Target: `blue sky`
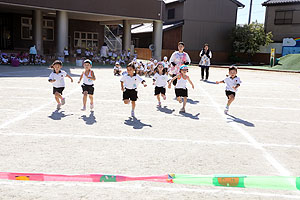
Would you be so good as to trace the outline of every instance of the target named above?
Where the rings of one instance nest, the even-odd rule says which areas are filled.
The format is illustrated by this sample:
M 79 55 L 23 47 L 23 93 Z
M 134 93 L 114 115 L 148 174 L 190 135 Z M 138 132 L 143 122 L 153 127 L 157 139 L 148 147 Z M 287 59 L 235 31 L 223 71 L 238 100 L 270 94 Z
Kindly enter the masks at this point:
M 261 4 L 266 0 L 253 0 L 252 14 L 251 21 L 255 21 L 256 20 L 260 23 L 264 23 L 265 15 L 265 6 L 264 8 Z M 239 9 L 238 12 L 237 20 L 237 24 L 244 24 L 248 23 L 249 9 L 250 4 L 250 0 L 238 0 L 246 6 L 243 9 Z

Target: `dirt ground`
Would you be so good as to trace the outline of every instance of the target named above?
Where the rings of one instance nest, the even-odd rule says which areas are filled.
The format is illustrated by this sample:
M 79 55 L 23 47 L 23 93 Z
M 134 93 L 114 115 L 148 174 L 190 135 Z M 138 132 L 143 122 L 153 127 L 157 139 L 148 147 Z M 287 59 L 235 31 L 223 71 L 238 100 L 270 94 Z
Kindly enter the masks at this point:
M 300 176 L 300 74 L 241 70 L 237 72 L 243 82 L 227 116 L 223 112 L 227 99 L 224 91 L 225 85 L 215 85 L 214 81 L 223 79 L 227 73 L 226 69 L 211 68 L 209 82 L 200 82 L 200 69 L 192 66 L 188 72 L 195 85 L 194 91 L 189 85 L 189 98 L 185 114 L 179 113 L 181 106 L 175 99 L 174 88 L 167 90 L 167 100 L 162 102 L 162 107 L 158 109 L 151 78 L 146 78 L 148 88 L 140 85 L 136 111 L 136 120 L 130 117 L 131 106 L 123 105 L 119 77 L 114 76 L 111 68 L 95 68 L 95 108 L 93 112 L 80 110 L 82 106 L 81 86 L 77 83 L 82 69 L 67 67 L 63 69 L 75 79 L 73 84 L 66 77 L 66 87 L 64 94 L 67 103 L 57 112 L 51 85 L 47 80 L 51 70 L 45 67 L 24 67 L 14 68 L 0 65 L 0 172 L 20 172 L 66 174 L 119 174 L 135 176 L 162 175 L 170 173 L 204 175 L 225 174 Z M 279 191 L 254 189 L 207 187 L 145 182 L 101 183 L 53 182 L 28 182 L 0 180 L 0 199 L 125 199 L 277 199 L 300 199 L 300 191 Z

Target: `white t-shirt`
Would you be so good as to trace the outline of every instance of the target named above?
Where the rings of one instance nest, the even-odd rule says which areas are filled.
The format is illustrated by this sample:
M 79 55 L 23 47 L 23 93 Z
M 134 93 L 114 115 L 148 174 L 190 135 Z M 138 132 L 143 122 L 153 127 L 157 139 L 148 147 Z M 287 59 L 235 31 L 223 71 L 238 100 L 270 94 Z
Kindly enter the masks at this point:
M 179 80 L 177 77 L 177 82 L 175 88 L 180 89 L 186 89 L 186 86 L 188 75 L 185 80 L 181 74 Z
M 66 56 L 70 55 L 69 54 L 68 50 L 64 50 L 64 55 Z
M 124 75 L 121 79 L 120 81 L 124 83 L 124 87 L 128 89 L 136 89 L 140 83 L 144 81 L 139 75 L 134 75 L 136 76 L 131 77 L 127 74 L 128 75 Z
M 7 63 L 8 61 L 8 59 L 6 58 L 2 58 L 2 62 Z
M 240 78 L 236 76 L 236 77 L 233 78 L 229 77 L 225 78 L 223 81 L 225 82 L 226 86 L 226 91 L 230 91 L 235 92 L 238 90 L 234 90 L 233 87 L 241 84 L 241 82 Z
M 121 70 L 121 66 L 117 67 L 119 66 L 114 66 L 114 70 Z
M 165 62 L 162 62 L 164 66 L 164 68 L 169 68 L 169 62 L 167 61 L 163 61 Z
M 81 54 L 81 49 L 78 49 L 76 50 L 77 54 Z
M 90 71 L 87 77 L 83 71 L 83 83 L 86 85 L 93 85 L 93 80 L 89 78 L 93 77 L 92 76 L 92 71 Z
M 64 87 L 65 87 L 65 83 L 64 78 L 66 77 L 67 73 L 65 71 L 61 70 L 58 74 L 54 72 L 51 73 L 49 77 L 49 80 L 54 80 L 56 81 L 52 83 L 53 87 L 57 88 Z
M 175 51 L 171 56 L 170 61 L 169 59 L 169 63 L 175 62 L 176 66 L 171 65 L 170 72 L 171 73 L 175 75 L 179 73 L 180 67 L 186 63 L 186 62 L 191 63 L 191 60 L 189 56 L 186 52 L 180 53 L 179 51 Z
M 163 87 L 165 88 L 167 84 L 168 80 L 168 75 L 164 74 L 165 75 L 161 75 L 158 73 L 156 73 L 153 78 L 154 81 L 155 79 L 155 86 L 159 87 Z

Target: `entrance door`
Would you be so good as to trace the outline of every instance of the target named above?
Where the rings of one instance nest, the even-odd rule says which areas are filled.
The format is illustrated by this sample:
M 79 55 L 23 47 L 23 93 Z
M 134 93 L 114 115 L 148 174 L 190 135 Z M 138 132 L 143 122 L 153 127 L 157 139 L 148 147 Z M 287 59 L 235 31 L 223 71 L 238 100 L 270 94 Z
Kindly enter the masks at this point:
M 0 14 L 0 48 L 1 50 L 8 49 L 13 49 L 13 17 L 8 14 Z

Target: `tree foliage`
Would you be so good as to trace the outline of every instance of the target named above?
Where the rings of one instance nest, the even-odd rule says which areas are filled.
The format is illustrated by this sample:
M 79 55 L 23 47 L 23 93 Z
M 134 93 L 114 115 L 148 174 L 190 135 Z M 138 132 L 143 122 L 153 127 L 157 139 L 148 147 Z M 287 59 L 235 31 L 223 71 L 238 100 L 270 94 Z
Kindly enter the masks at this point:
M 253 55 L 259 52 L 260 46 L 264 46 L 269 44 L 269 43 L 273 42 L 272 39 L 273 36 L 271 32 L 266 33 L 264 29 L 264 25 L 257 22 L 254 22 L 249 25 L 237 25 L 234 29 L 232 33 L 231 38 L 233 42 L 233 48 L 234 52 L 238 52 L 245 53 Z

